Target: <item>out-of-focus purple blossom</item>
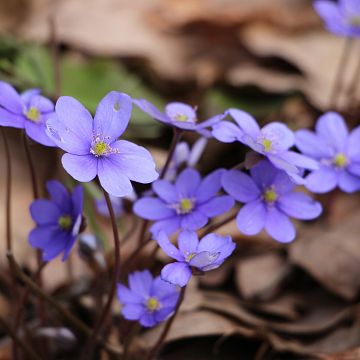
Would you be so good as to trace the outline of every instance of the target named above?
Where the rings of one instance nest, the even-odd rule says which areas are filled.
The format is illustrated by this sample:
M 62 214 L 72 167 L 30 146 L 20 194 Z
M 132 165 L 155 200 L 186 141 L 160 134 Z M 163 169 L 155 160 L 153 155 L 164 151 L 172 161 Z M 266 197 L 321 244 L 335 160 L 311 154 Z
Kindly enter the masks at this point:
M 54 114 L 54 104 L 48 99 L 42 96 L 39 89 L 31 89 L 20 94 L 8 83 L 0 81 L 0 126 L 5 126 L 24 129 L 28 137 L 41 144 L 47 146 L 55 146 L 52 140 L 47 136 L 45 123 L 47 119 Z
M 314 2 L 314 7 L 316 11 L 323 20 L 328 31 L 340 36 L 355 37 L 360 37 L 360 2 L 357 0 L 339 0 L 338 2 L 327 0 L 318 0 Z
M 234 120 L 236 124 L 229 121 L 223 121 L 213 126 L 213 136 L 220 141 L 227 143 L 238 141 L 248 146 L 253 150 L 266 157 L 275 167 L 286 172 L 293 181 L 298 184 L 303 184 L 304 180 L 302 177 L 303 169 L 313 170 L 318 169 L 318 165 L 316 161 L 298 153 L 288 150 L 295 144 L 295 134 L 286 125 L 278 122 L 269 123 L 262 128 L 260 128 L 255 119 L 246 112 L 235 109 L 229 109 L 228 113 Z
M 151 117 L 163 123 L 185 131 L 195 131 L 206 137 L 211 137 L 211 132 L 207 129 L 224 118 L 224 114 L 216 115 L 203 122 L 198 122 L 198 119 L 196 109 L 184 103 L 178 102 L 172 102 L 167 104 L 163 112 L 159 111 L 155 106 L 145 99 L 137 99 L 133 100 L 134 104 Z
M 179 234 L 178 239 L 178 249 L 171 243 L 166 233 L 162 231 L 157 235 L 156 240 L 161 248 L 167 255 L 176 260 L 176 262 L 166 265 L 161 272 L 161 278 L 169 283 L 183 287 L 188 283 L 191 277 L 193 268 L 203 272 L 209 271 L 218 268 L 232 253 L 236 246 L 230 236 L 221 236 L 214 234 L 209 234 L 205 236 L 200 240 L 195 232 L 184 231 Z
M 338 186 L 344 192 L 351 193 L 360 189 L 360 126 L 355 128 L 350 134 L 343 118 L 338 113 L 332 112 L 328 112 L 320 117 L 316 124 L 316 133 L 309 130 L 300 130 L 296 132 L 296 145 L 304 154 L 317 160 L 320 164 L 320 168 L 310 173 L 306 178 L 305 186 L 311 191 L 315 193 L 325 193 L 334 189 Z
M 119 284 L 117 289 L 119 301 L 123 306 L 121 310 L 124 317 L 129 320 L 139 320 L 140 324 L 145 327 L 152 327 L 159 323 L 164 321 L 173 313 L 179 297 L 179 292 L 176 286 L 170 284 L 162 280 L 159 276 L 154 278 L 148 270 L 131 273 L 129 276 L 129 288 L 123 285 Z
M 36 227 L 29 233 L 29 242 L 32 247 L 43 250 L 42 256 L 44 261 L 49 261 L 56 257 L 63 252 L 63 262 L 67 259 L 81 228 L 83 205 L 83 188 L 79 185 L 75 187 L 71 194 L 60 182 L 54 180 L 47 182 L 46 186 L 48 191 L 51 196 L 51 200 L 42 199 L 36 200 L 30 205 L 30 212 L 33 219 L 36 223 Z
M 221 169 L 214 171 L 203 179 L 201 179 L 199 172 L 193 169 L 184 169 L 177 178 L 175 184 L 165 180 L 158 180 L 152 184 L 153 190 L 158 197 L 146 197 L 138 200 L 134 205 L 134 212 L 139 216 L 146 219 L 155 221 L 150 230 L 154 236 L 161 230 L 164 230 L 167 234 L 171 234 L 180 229 L 195 231 L 206 225 L 209 219 L 222 214 L 229 210 L 234 205 L 234 201 L 229 195 L 217 195 L 221 188 L 221 177 L 225 170 Z
M 178 171 L 181 166 L 184 165 L 187 167 L 195 167 L 203 153 L 207 144 L 208 139 L 204 137 L 200 137 L 193 145 L 190 150 L 189 144 L 185 142 L 181 142 L 176 146 L 174 154 L 167 171 L 165 177 L 166 180 L 173 181 L 176 177 Z
M 55 143 L 66 152 L 62 158 L 63 167 L 72 177 L 79 181 L 85 182 L 92 181 L 97 175 L 103 188 L 111 195 L 121 197 L 131 194 L 133 190 L 131 182 L 150 183 L 159 177 L 155 169 L 155 163 L 150 153 L 144 148 L 128 141 L 118 139 L 128 125 L 132 110 L 132 102 L 130 97 L 126 94 L 113 91 L 107 94 L 98 105 L 94 119 L 88 111 L 75 98 L 64 96 L 59 98 L 56 104 L 56 116 L 47 121 L 47 127 L 48 133 Z
M 286 243 L 293 241 L 296 235 L 295 227 L 289 219 L 291 217 L 296 219 L 307 220 L 314 219 L 320 215 L 322 211 L 321 204 L 302 192 L 294 192 L 295 185 L 284 172 L 277 169 L 268 160 L 264 160 L 250 170 L 251 176 L 237 170 L 231 170 L 223 175 L 222 182 L 224 189 L 236 200 L 245 204 L 240 210 L 236 219 L 237 225 L 241 232 L 247 235 L 253 235 L 257 234 L 264 228 L 271 237 L 280 242 Z

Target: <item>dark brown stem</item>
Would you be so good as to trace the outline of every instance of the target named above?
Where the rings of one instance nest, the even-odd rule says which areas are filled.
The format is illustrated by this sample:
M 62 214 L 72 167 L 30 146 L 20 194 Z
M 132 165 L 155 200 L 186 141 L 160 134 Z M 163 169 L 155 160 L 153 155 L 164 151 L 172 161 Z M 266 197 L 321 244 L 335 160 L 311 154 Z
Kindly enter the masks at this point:
M 353 43 L 353 39 L 348 37 L 345 41 L 342 53 L 338 67 L 336 73 L 333 86 L 332 89 L 329 100 L 329 109 L 337 110 L 338 99 L 341 91 L 342 76 L 348 60 Z
M 172 317 L 168 319 L 160 336 L 158 340 L 154 346 L 150 351 L 147 357 L 146 356 L 146 360 L 151 360 L 155 359 L 155 358 L 160 351 L 165 340 L 176 317 L 178 313 L 180 307 L 183 301 L 186 287 L 181 288 L 181 289 L 178 301 L 176 305 L 174 313 Z
M 235 219 L 237 215 L 237 212 L 230 214 L 229 216 L 220 221 L 208 226 L 201 234 L 200 237 L 202 237 L 206 235 L 215 231 L 228 223 Z
M 107 192 L 103 190 L 105 198 L 109 212 L 112 225 L 114 241 L 114 245 L 115 259 L 113 277 L 109 295 L 107 301 L 101 314 L 94 327 L 94 329 L 84 349 L 82 357 L 84 359 L 91 359 L 93 346 L 96 338 L 97 338 L 103 326 L 111 311 L 113 301 L 116 290 L 116 288 L 120 273 L 120 242 L 115 213 L 114 212 L 110 198 Z

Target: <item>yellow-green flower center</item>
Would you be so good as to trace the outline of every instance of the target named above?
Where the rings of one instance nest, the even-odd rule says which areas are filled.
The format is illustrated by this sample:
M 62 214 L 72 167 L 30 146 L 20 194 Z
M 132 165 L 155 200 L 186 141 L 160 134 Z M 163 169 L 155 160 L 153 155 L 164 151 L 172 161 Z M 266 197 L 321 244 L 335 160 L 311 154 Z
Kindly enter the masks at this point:
M 346 166 L 347 164 L 347 159 L 345 155 L 341 153 L 339 153 L 334 157 L 333 162 L 337 167 L 342 168 Z
M 159 309 L 160 307 L 160 303 L 157 298 L 153 297 L 152 297 L 147 300 L 146 305 L 147 309 L 151 312 L 153 312 Z
M 269 189 L 264 192 L 264 198 L 267 203 L 272 203 L 276 201 L 278 197 L 277 193 L 272 189 Z
M 184 114 L 178 114 L 174 117 L 176 121 L 180 121 L 184 122 L 188 120 L 188 116 Z
M 40 112 L 36 107 L 32 106 L 31 106 L 25 114 L 26 118 L 34 122 L 38 122 L 40 119 Z
M 271 140 L 267 139 L 263 139 L 262 142 L 263 147 L 264 145 L 264 150 L 265 152 L 269 152 L 271 150 L 272 144 Z
M 184 214 L 188 213 L 192 211 L 194 207 L 194 203 L 191 199 L 187 198 L 185 198 L 180 200 L 180 212 Z
M 58 220 L 58 224 L 62 230 L 70 230 L 72 226 L 72 220 L 71 216 L 67 215 L 61 215 Z
M 99 141 L 93 146 L 92 151 L 93 149 L 93 154 L 97 157 L 101 156 L 107 153 L 108 148 L 107 144 L 103 141 Z
M 195 253 L 191 253 L 187 255 L 186 260 L 188 262 L 192 260 L 192 258 L 197 254 Z

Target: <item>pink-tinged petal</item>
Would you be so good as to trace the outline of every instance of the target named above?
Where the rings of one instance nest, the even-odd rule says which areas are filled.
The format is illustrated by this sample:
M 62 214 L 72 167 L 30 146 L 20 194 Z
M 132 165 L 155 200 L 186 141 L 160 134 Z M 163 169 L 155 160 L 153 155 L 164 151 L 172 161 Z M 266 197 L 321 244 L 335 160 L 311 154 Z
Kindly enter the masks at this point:
M 114 196 L 121 197 L 127 196 L 132 194 L 133 188 L 130 181 L 128 177 L 124 175 L 122 169 L 117 162 L 114 162 L 112 158 L 116 156 L 109 156 L 109 158 L 103 157 L 99 159 L 98 164 L 98 175 L 101 185 L 109 194 Z
M 234 206 L 234 199 L 230 196 L 223 195 L 225 196 L 220 196 L 213 198 L 197 207 L 197 211 L 199 211 L 204 214 L 208 217 L 214 217 L 223 214 L 229 210 Z
M 22 106 L 22 101 L 20 96 L 14 88 L 9 84 L 3 81 L 0 81 L 0 106 L 1 106 L 15 114 L 22 114 L 23 109 Z
M 212 129 L 212 133 L 213 137 L 222 142 L 227 143 L 231 143 L 240 139 L 243 135 L 243 131 L 237 126 L 229 121 L 221 121 L 213 126 Z
M 335 189 L 338 184 L 338 174 L 336 170 L 330 167 L 323 166 L 318 170 L 314 171 L 306 177 L 305 187 L 312 192 L 317 193 L 325 193 Z
M 55 144 L 49 136 L 46 130 L 46 128 L 45 124 L 41 123 L 34 123 L 30 121 L 25 121 L 24 125 L 27 136 L 33 140 L 45 146 L 55 146 Z
M 144 314 L 145 310 L 143 306 L 144 305 L 129 303 L 127 303 L 121 310 L 122 315 L 128 320 L 136 320 L 140 319 L 143 314 Z
M 183 231 L 179 234 L 178 239 L 178 244 L 180 252 L 184 255 L 185 258 L 191 254 L 197 252 L 197 247 L 199 243 L 199 240 L 197 235 L 196 232 L 184 231 Z
M 148 220 L 160 220 L 175 216 L 176 215 L 176 211 L 167 207 L 165 203 L 161 200 L 157 198 L 146 197 L 141 199 L 137 200 L 133 207 L 134 213 L 139 216 Z
M 170 235 L 176 232 L 180 227 L 181 218 L 177 216 L 175 216 L 170 218 L 163 220 L 158 221 L 151 226 L 150 230 L 154 238 L 155 237 L 156 237 L 159 232 L 159 231 L 163 231 L 168 235 Z
M 303 193 L 299 192 L 291 192 L 280 197 L 277 203 L 280 210 L 284 213 L 293 218 L 304 220 L 311 220 L 319 217 L 322 212 L 322 207 L 320 203 L 314 200 L 309 196 Z
M 211 198 L 213 197 L 220 191 L 221 187 L 221 181 L 222 177 L 225 172 L 225 170 L 223 169 L 219 169 L 214 171 L 205 177 L 201 182 L 197 190 L 196 191 L 196 198 L 199 203 L 206 201 Z
M 109 138 L 109 142 L 115 141 L 123 133 L 127 127 L 132 113 L 132 99 L 126 94 L 114 91 L 112 91 L 105 96 L 100 102 L 96 110 L 93 129 L 95 133 Z
M 347 193 L 352 193 L 356 191 L 360 190 L 360 176 L 357 176 L 352 174 L 345 170 L 340 172 L 339 177 L 339 188 L 343 191 Z
M 133 103 L 138 107 L 144 112 L 155 119 L 165 123 L 169 123 L 170 119 L 165 114 L 161 112 L 152 104 L 146 100 L 144 99 L 133 99 Z
M 66 153 L 62 157 L 62 164 L 65 170 L 75 179 L 82 182 L 88 182 L 94 179 L 97 173 L 97 166 L 98 160 L 92 155 L 75 155 Z
M 59 207 L 55 205 L 55 203 L 49 200 L 43 199 L 38 199 L 33 202 L 30 206 L 30 212 L 33 220 L 39 225 L 54 224 L 56 225 L 60 216 L 62 215 Z
M 319 159 L 333 156 L 334 152 L 329 148 L 324 140 L 313 132 L 308 130 L 298 130 L 296 133 L 296 146 L 302 153 L 311 157 L 315 159 Z
M 186 168 L 188 169 L 183 170 L 177 178 L 175 185 L 180 197 L 192 197 L 195 195 L 198 188 L 200 184 L 201 179 L 199 173 L 195 170 L 190 168 Z
M 183 216 L 181 220 L 181 226 L 184 230 L 195 231 L 201 228 L 206 225 L 208 221 L 208 217 L 202 213 L 201 213 L 197 211 L 194 211 L 190 213 Z
M 316 130 L 317 134 L 321 137 L 328 147 L 333 148 L 337 152 L 343 152 L 346 148 L 347 140 L 349 135 L 348 131 L 347 126 L 342 116 L 337 113 L 333 112 L 328 112 L 321 116 L 318 120 L 316 124 Z
M 215 253 L 211 253 L 207 251 L 204 251 L 197 254 L 189 261 L 189 265 L 193 267 L 195 267 L 201 270 L 206 267 L 208 267 L 214 263 L 219 257 L 220 253 L 219 252 Z M 220 266 L 220 264 L 219 263 L 216 267 Z M 211 268 L 214 269 L 214 267 Z
M 265 138 L 272 140 L 273 138 L 273 143 L 274 147 L 278 150 L 287 150 L 294 145 L 295 141 L 295 136 L 293 131 L 288 128 L 285 124 L 277 122 L 273 122 L 264 126 L 261 130 L 261 132 Z
M 347 149 L 346 153 L 347 153 L 351 160 L 352 159 L 360 159 L 360 145 L 359 147 L 360 141 L 360 126 L 357 126 L 351 133 L 348 140 Z
M 269 235 L 276 240 L 283 243 L 288 243 L 294 240 L 296 234 L 294 226 L 286 215 L 282 213 L 274 206 L 273 206 L 268 209 L 265 224 L 265 228 Z
M 170 241 L 168 237 L 164 231 L 160 231 L 156 236 L 156 240 L 158 244 L 165 253 L 170 257 L 174 259 L 179 261 L 183 261 L 184 257 L 181 253 Z
M 59 120 L 68 131 L 72 133 L 77 134 L 79 138 L 86 140 L 91 140 L 93 135 L 93 120 L 91 115 L 89 111 L 77 100 L 71 97 L 67 96 L 61 96 L 57 101 L 55 108 L 57 116 Z
M 152 187 L 155 193 L 168 204 L 177 203 L 179 200 L 177 190 L 174 185 L 169 182 L 165 180 L 156 180 L 152 185 Z
M 190 269 L 187 263 L 181 262 L 176 262 L 167 265 L 162 269 L 161 273 L 161 277 L 163 280 L 175 285 L 182 287 L 186 286 L 190 279 L 192 274 Z
M 21 114 L 16 114 L 12 113 L 9 111 L 2 108 L 0 108 L 0 126 L 12 127 L 17 128 L 24 128 L 25 120 L 24 116 Z
M 265 224 L 266 214 L 266 208 L 263 202 L 259 200 L 251 202 L 244 205 L 240 210 L 236 218 L 237 225 L 239 229 L 243 234 L 248 235 L 253 235 L 257 234 L 261 231 Z
M 222 184 L 225 191 L 234 198 L 238 201 L 246 203 L 254 200 L 260 196 L 260 191 L 258 187 L 252 178 L 248 175 L 238 170 L 231 170 L 223 174 L 222 180 Z
M 238 125 L 242 131 L 244 133 L 248 136 L 249 136 L 254 140 L 256 139 L 260 132 L 260 130 L 259 126 L 254 118 L 249 114 L 243 111 L 236 109 L 229 109 L 228 112 L 229 114 L 234 120 Z
M 118 154 L 109 155 L 108 160 L 114 164 L 119 170 L 124 175 L 133 181 L 141 183 L 150 183 L 156 180 L 159 176 L 155 168 L 155 163 L 149 151 L 142 147 L 128 141 L 120 140 L 112 144 L 111 147 L 118 150 Z
M 151 274 L 148 270 L 143 270 L 145 271 L 136 271 L 130 274 L 129 277 L 129 287 L 131 291 L 135 293 L 144 298 L 146 298 L 149 296 L 153 278 Z

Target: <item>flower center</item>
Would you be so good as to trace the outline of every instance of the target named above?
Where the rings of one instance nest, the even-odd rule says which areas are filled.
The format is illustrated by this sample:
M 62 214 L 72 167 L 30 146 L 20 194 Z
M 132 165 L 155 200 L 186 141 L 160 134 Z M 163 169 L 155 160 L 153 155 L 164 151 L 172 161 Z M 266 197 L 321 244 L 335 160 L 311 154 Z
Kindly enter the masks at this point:
M 32 106 L 25 112 L 25 114 L 26 118 L 31 121 L 35 122 L 39 122 L 40 118 L 40 112 L 36 107 Z
M 186 258 L 186 260 L 185 258 L 186 262 L 190 262 L 192 259 L 196 254 L 194 251 L 193 253 L 189 253 Z
M 343 168 L 347 165 L 347 159 L 345 155 L 341 153 L 339 153 L 334 157 L 333 162 L 336 167 Z
M 262 140 L 262 144 L 264 148 L 264 151 L 267 152 L 271 151 L 272 145 L 272 141 L 268 139 L 266 139 L 266 138 Z
M 187 115 L 183 114 L 179 114 L 181 113 L 177 114 L 174 117 L 175 120 L 178 121 L 185 122 L 189 120 L 187 119 L 189 119 Z
M 275 190 L 271 188 L 265 191 L 263 195 L 266 202 L 270 204 L 274 203 L 277 200 L 278 196 Z
M 107 144 L 103 141 L 99 141 L 94 144 L 92 148 L 92 153 L 97 157 L 104 155 L 107 153 L 108 148 Z
M 184 198 L 180 200 L 179 207 L 179 212 L 182 214 L 186 214 L 192 211 L 194 207 L 194 201 L 188 198 Z
M 148 311 L 153 312 L 157 310 L 161 307 L 161 305 L 157 298 L 153 297 L 151 297 L 147 300 L 146 304 L 146 308 L 147 306 Z
M 61 215 L 58 220 L 58 224 L 61 229 L 65 231 L 70 230 L 72 226 L 72 219 L 70 215 Z

